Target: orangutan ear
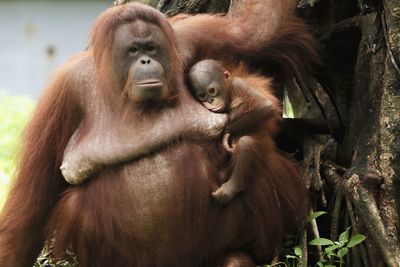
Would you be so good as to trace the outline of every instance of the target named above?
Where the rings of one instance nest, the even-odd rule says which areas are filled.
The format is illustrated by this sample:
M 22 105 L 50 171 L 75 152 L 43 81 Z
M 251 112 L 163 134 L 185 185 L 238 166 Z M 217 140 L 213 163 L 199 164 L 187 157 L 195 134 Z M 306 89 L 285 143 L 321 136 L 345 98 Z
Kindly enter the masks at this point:
M 224 76 L 225 82 L 226 82 L 230 83 L 232 79 L 232 77 L 229 71 L 224 71 Z

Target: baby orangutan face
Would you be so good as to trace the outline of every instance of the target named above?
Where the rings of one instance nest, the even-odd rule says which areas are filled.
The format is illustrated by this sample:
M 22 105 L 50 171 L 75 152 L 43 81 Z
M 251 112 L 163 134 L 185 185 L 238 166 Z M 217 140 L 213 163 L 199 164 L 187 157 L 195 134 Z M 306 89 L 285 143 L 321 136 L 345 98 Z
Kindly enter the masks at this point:
M 203 60 L 193 66 L 189 74 L 191 82 L 192 88 L 191 88 L 194 95 L 206 108 L 213 112 L 220 113 L 226 112 L 228 107 L 229 93 L 231 82 L 231 74 L 223 69 L 221 65 L 216 60 Z

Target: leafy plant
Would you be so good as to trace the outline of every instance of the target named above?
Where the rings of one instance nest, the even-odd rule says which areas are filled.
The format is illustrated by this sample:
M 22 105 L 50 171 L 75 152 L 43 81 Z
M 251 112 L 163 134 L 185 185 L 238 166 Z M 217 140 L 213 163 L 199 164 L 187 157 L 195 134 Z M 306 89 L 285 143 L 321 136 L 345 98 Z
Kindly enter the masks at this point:
M 323 211 L 318 211 L 311 213 L 308 218 L 307 221 L 309 223 L 313 220 L 325 214 L 327 214 L 327 212 Z
M 344 263 L 345 256 L 348 254 L 350 249 L 356 246 L 365 240 L 365 236 L 360 234 L 356 234 L 349 238 L 350 231 L 351 227 L 348 227 L 344 232 L 340 234 L 338 241 L 334 241 L 326 238 L 318 238 L 313 240 L 309 242 L 309 245 L 316 246 L 320 246 L 324 248 L 323 254 L 323 258 L 317 262 L 316 266 L 321 267 L 334 267 L 338 266 L 342 267 Z M 293 237 L 289 240 L 293 247 L 290 249 L 285 250 L 284 261 L 277 262 L 273 264 L 269 265 L 265 265 L 264 267 L 293 267 L 302 266 L 301 257 L 303 253 L 301 247 L 292 245 L 296 243 L 295 241 L 295 237 Z M 323 215 L 328 213 L 323 211 L 318 211 L 309 215 L 307 222 L 310 223 L 314 220 Z
M 317 265 L 319 267 L 335 267 L 337 262 L 340 267 L 344 266 L 344 257 L 349 253 L 349 249 L 359 244 L 365 240 L 365 236 L 360 234 L 354 234 L 349 240 L 349 234 L 351 227 L 348 227 L 344 232 L 340 234 L 338 241 L 333 241 L 329 239 L 325 238 L 318 238 L 313 240 L 308 243 L 311 245 L 324 247 L 323 259 L 318 262 Z
M 300 266 L 302 262 L 301 259 L 301 257 L 303 253 L 302 249 L 298 246 L 296 246 L 293 248 L 293 252 L 294 253 L 285 255 L 285 262 L 284 266 L 293 267 Z
M 301 266 L 302 261 L 301 263 L 302 250 L 299 246 L 295 246 L 292 251 L 285 255 L 285 262 L 278 262 L 271 265 L 266 265 L 263 267 L 292 267 Z

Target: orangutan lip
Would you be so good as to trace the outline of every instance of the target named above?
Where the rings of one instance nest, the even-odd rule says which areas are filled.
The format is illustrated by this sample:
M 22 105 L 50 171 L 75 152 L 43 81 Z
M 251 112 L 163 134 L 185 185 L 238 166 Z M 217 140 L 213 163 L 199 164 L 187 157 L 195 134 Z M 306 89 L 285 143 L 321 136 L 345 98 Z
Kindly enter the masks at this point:
M 219 106 L 210 110 L 213 112 L 217 112 L 222 110 L 222 106 Z
M 137 85 L 142 86 L 147 86 L 162 85 L 162 82 L 159 80 L 145 80 L 147 81 L 142 81 L 138 83 L 136 83 Z

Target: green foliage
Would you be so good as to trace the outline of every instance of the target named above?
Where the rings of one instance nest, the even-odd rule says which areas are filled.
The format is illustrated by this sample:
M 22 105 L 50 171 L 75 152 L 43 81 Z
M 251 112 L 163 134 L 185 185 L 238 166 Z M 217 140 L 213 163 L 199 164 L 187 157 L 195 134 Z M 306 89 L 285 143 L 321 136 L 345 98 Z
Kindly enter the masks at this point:
M 344 262 L 345 256 L 349 253 L 350 249 L 358 245 L 365 240 L 365 236 L 360 234 L 356 234 L 350 237 L 349 239 L 351 227 L 348 227 L 344 232 L 340 234 L 338 241 L 334 241 L 326 238 L 318 238 L 310 241 L 309 244 L 311 246 L 319 246 L 323 247 L 323 252 L 322 259 L 316 263 L 316 267 L 329 267 L 344 266 Z M 271 265 L 266 265 L 263 267 L 293 267 L 302 266 L 302 259 L 301 259 L 303 252 L 301 247 L 297 246 L 293 246 L 293 244 L 296 244 L 296 238 L 292 236 L 289 240 L 291 245 L 287 246 L 292 248 L 290 249 L 285 249 L 283 254 L 284 256 L 284 261 L 277 262 Z M 308 223 L 327 213 L 323 211 L 318 211 L 309 215 L 308 219 Z
M 290 254 L 285 255 L 285 266 L 291 266 L 295 267 L 296 266 L 300 266 L 302 262 L 301 259 L 301 257 L 303 253 L 302 249 L 298 246 L 296 246 L 293 248 L 293 252 L 291 256 Z
M 344 257 L 349 253 L 349 249 L 359 244 L 365 240 L 365 236 L 360 234 L 354 234 L 349 240 L 349 234 L 351 227 L 348 227 L 344 232 L 340 234 L 338 241 L 333 241 L 329 239 L 323 238 L 318 238 L 313 240 L 308 243 L 311 245 L 324 247 L 323 257 L 317 264 L 318 267 L 335 267 L 337 263 L 341 267 L 344 265 Z
M 297 246 L 292 249 L 292 250 L 287 252 L 287 253 L 285 256 L 285 261 L 283 262 L 278 262 L 271 265 L 266 265 L 263 267 L 292 267 L 301 266 L 302 261 L 301 263 L 302 249 L 299 247 Z
M 15 157 L 19 142 L 19 138 L 23 127 L 24 127 L 34 105 L 34 101 L 25 96 L 10 96 L 0 90 L 0 208 L 1 210 L 9 186 L 10 180 L 15 170 Z
M 307 222 L 310 222 L 315 219 L 325 214 L 327 214 L 327 212 L 323 211 L 318 211 L 311 213 L 308 217 Z

